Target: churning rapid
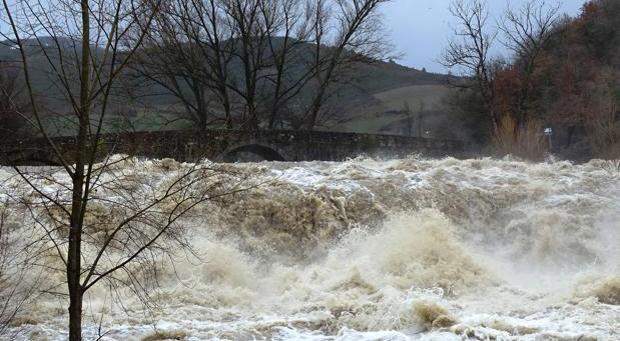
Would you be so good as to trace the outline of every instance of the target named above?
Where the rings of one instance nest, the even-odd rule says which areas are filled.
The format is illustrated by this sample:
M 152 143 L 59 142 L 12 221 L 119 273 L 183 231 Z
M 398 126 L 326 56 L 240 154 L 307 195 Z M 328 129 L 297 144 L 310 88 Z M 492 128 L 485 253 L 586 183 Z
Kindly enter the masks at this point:
M 601 160 L 575 166 L 568 162 L 527 163 L 510 159 L 432 160 L 413 158 L 383 161 L 360 158 L 344 162 L 260 163 L 218 165 L 247 179 L 249 190 L 203 204 L 181 222 L 191 242 L 191 251 L 181 249 L 158 261 L 157 285 L 145 296 L 128 287 L 100 285 L 92 290 L 85 301 L 85 337 L 111 340 L 204 339 L 241 340 L 489 340 L 620 340 L 620 170 Z M 64 296 L 50 292 L 35 292 L 36 299 L 27 301 L 10 325 L 11 339 L 53 340 L 66 338 L 67 306 Z M 182 165 L 169 160 L 154 161 L 130 159 L 119 166 L 139 177 L 161 178 Z M 11 169 L 1 169 L 3 206 L 11 207 L 11 201 L 31 195 Z M 27 224 L 29 214 L 16 208 L 10 211 L 12 239 L 23 235 L 19 224 Z M 64 280 L 52 267 L 44 272 L 45 282 Z M 27 273 L 21 282 L 32 282 Z

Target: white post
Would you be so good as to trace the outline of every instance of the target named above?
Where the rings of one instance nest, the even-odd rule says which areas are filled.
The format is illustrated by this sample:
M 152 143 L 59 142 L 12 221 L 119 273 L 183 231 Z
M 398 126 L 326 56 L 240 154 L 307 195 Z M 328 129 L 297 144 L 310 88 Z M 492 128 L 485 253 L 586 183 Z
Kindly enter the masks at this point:
M 544 133 L 547 137 L 548 135 L 549 146 L 549 150 L 553 149 L 552 148 L 552 135 L 553 133 L 552 128 L 546 128 L 544 129 Z

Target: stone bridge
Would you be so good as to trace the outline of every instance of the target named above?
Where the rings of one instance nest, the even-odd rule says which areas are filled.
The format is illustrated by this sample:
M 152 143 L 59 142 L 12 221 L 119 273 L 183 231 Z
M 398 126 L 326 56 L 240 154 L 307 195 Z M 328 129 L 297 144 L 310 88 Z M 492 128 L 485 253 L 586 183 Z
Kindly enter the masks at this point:
M 103 135 L 97 142 L 102 155 L 113 153 L 124 154 L 154 158 L 173 158 L 179 161 L 194 161 L 204 158 L 222 162 L 251 161 L 309 161 L 313 160 L 338 161 L 362 155 L 384 158 L 401 157 L 417 153 L 432 157 L 450 156 L 463 157 L 465 153 L 464 145 L 461 141 L 419 138 L 402 136 L 311 131 L 291 131 L 281 130 L 259 131 L 209 130 L 205 131 L 176 131 L 138 132 Z M 0 163 L 14 165 L 53 165 L 59 163 L 44 140 L 29 140 L 7 144 L 0 146 Z M 67 160 L 72 160 L 75 153 L 75 137 L 59 137 L 54 139 Z

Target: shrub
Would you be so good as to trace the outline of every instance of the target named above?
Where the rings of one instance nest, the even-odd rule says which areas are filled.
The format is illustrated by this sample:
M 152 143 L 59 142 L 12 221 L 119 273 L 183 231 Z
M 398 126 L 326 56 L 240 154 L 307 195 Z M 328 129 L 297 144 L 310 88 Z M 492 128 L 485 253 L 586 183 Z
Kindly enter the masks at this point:
M 497 153 L 501 155 L 513 155 L 522 158 L 536 161 L 544 159 L 548 146 L 545 139 L 542 126 L 538 121 L 530 120 L 519 126 L 514 118 L 510 115 L 505 115 L 499 123 L 494 135 L 493 140 Z

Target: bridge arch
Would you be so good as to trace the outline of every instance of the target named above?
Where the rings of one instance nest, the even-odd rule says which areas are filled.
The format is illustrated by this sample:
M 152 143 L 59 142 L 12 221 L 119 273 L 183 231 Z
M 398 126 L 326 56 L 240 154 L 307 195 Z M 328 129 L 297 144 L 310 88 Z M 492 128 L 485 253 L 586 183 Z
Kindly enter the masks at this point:
M 266 145 L 253 143 L 255 144 L 245 144 L 232 147 L 221 153 L 216 159 L 217 161 L 230 162 L 248 162 L 271 161 L 287 161 L 282 154 L 274 148 Z

